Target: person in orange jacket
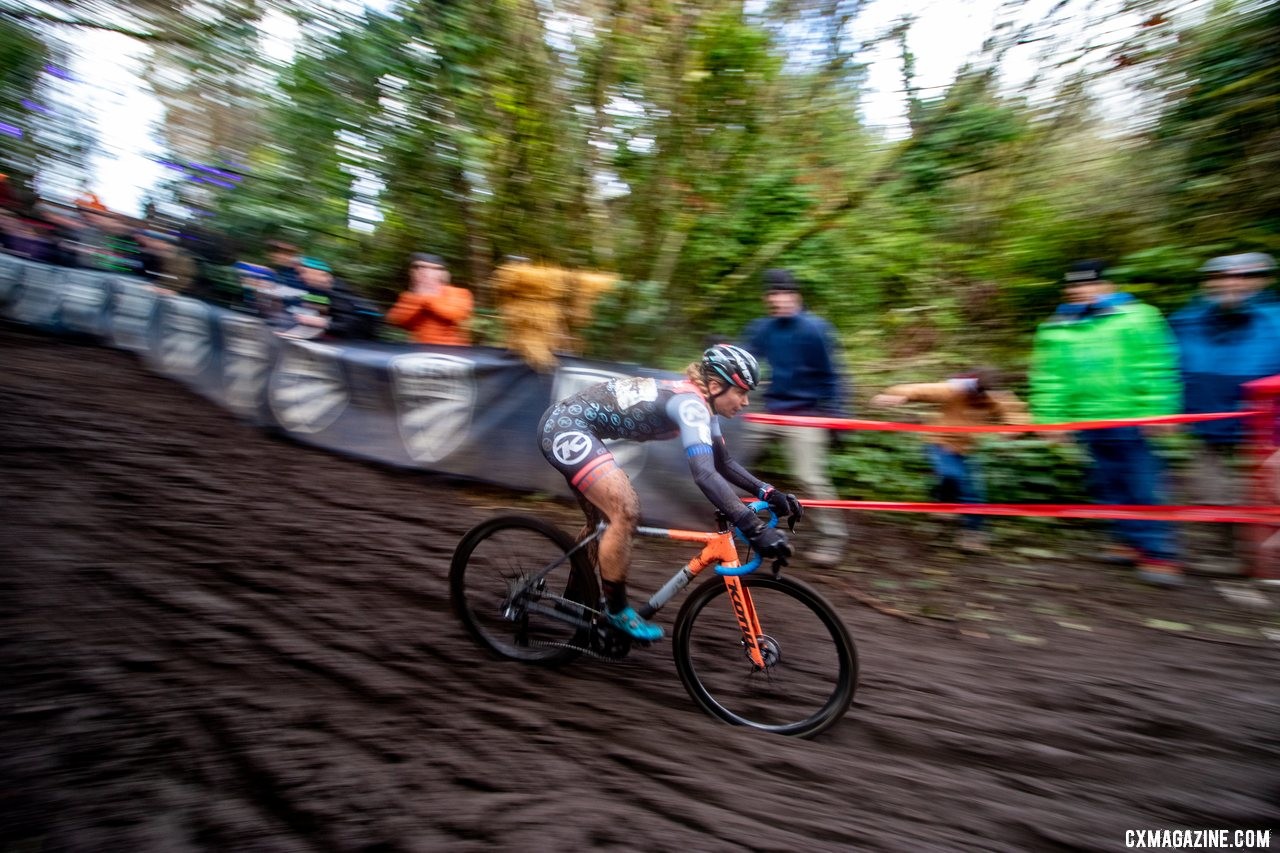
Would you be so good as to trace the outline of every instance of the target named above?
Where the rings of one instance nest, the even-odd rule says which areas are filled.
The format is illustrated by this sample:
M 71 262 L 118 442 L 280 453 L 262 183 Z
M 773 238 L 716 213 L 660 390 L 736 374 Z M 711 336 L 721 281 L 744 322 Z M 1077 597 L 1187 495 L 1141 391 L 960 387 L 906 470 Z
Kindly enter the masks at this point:
M 411 256 L 409 289 L 403 292 L 385 317 L 388 322 L 408 330 L 416 342 L 426 344 L 466 346 L 470 343 L 470 335 L 466 325 L 473 312 L 473 296 L 468 290 L 450 285 L 450 276 L 440 256 L 424 253 L 415 253 Z

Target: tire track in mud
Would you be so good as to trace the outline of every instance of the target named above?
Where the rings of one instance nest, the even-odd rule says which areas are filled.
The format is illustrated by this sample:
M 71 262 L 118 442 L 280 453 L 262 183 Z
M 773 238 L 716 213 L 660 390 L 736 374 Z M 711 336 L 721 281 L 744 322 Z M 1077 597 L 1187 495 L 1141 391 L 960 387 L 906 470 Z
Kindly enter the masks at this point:
M 599 847 L 710 850 L 1118 849 L 1127 827 L 1275 825 L 1280 819 L 1280 661 L 1274 650 L 1191 643 L 1109 617 L 1149 600 L 1099 582 L 1061 591 L 1065 604 L 1098 620 L 1095 633 L 1047 632 L 1044 646 L 974 641 L 863 610 L 819 573 L 805 576 L 838 603 L 859 644 L 863 682 L 849 718 L 813 743 L 764 737 L 711 721 L 685 695 L 664 646 L 613 664 L 586 659 L 558 671 L 495 661 L 472 645 L 448 610 L 447 569 L 453 546 L 468 527 L 491 515 L 531 509 L 573 530 L 572 508 L 338 458 L 252 430 L 170 381 L 147 374 L 127 355 L 0 329 L 0 354 L 11 368 L 0 377 L 0 513 L 0 812 L 0 847 L 39 844 L 50 850 L 515 850 Z M 929 545 L 871 524 L 862 527 L 872 560 L 928 560 Z M 662 548 L 637 560 L 635 587 L 648 590 L 673 567 Z M 1217 607 L 1188 594 L 1168 599 L 1180 607 Z

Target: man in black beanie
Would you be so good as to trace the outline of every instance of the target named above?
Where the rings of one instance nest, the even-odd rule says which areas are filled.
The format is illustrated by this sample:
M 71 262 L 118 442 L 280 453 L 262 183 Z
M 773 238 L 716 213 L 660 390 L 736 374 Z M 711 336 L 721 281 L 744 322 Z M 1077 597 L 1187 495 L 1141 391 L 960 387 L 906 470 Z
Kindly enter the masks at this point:
M 754 356 L 769 363 L 770 380 L 763 394 L 767 414 L 830 417 L 848 417 L 838 344 L 834 330 L 827 321 L 805 311 L 799 285 L 787 269 L 769 269 L 764 274 L 764 300 L 771 316 L 753 321 L 743 334 L 743 344 Z M 781 441 L 804 498 L 834 499 L 838 497 L 828 473 L 829 436 L 827 430 L 805 426 L 778 426 L 748 423 L 745 437 L 749 451 L 758 451 L 766 441 Z M 819 566 L 834 567 L 841 561 L 849 534 L 841 510 L 816 510 L 809 514 L 822 539 L 805 553 Z

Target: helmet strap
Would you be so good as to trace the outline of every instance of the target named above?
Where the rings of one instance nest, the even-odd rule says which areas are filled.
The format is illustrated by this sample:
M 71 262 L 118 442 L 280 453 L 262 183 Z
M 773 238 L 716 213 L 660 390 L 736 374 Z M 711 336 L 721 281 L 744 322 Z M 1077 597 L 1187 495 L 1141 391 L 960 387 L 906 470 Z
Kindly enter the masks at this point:
M 705 363 L 702 367 L 702 375 L 708 394 L 707 401 L 714 413 L 716 399 L 728 391 L 731 383 L 726 382 L 723 378 L 717 375 L 713 377 L 708 375 L 708 369 Z M 720 381 L 723 387 L 721 392 L 715 393 L 711 393 L 710 386 L 710 382 L 712 378 Z

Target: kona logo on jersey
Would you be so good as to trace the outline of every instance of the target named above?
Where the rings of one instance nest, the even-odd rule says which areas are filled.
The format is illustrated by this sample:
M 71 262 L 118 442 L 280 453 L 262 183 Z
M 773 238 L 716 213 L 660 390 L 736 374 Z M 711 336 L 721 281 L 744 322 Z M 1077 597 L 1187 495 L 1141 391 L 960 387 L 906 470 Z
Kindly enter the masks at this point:
M 193 299 L 174 297 L 165 300 L 160 314 L 157 355 L 161 369 L 169 375 L 179 378 L 193 378 L 204 370 L 212 353 L 212 345 L 207 305 Z
M 570 431 L 556 436 L 553 442 L 552 452 L 556 460 L 565 465 L 572 466 L 582 462 L 589 455 L 592 445 L 591 437 L 581 431 Z
M 701 400 L 690 399 L 680 403 L 678 411 L 679 417 L 682 423 L 696 428 L 697 437 L 699 442 L 706 445 L 712 445 L 710 426 L 710 413 Z
M 286 345 L 277 368 L 270 374 L 268 396 L 271 410 L 278 423 L 289 432 L 317 433 L 331 425 L 348 406 L 349 397 L 340 359 L 340 350 L 335 347 L 304 341 L 292 341 Z
M 681 403 L 679 407 L 679 417 L 683 423 L 693 426 L 710 423 L 710 413 L 705 405 L 699 400 L 690 399 Z
M 136 352 L 145 352 L 150 346 L 149 333 L 158 302 L 155 292 L 148 287 L 137 283 L 118 279 L 116 294 L 111 314 L 111 333 L 114 346 Z
M 622 407 L 622 396 L 617 393 L 617 386 L 637 381 L 641 383 L 654 381 L 645 379 L 633 380 L 616 372 L 572 365 L 560 367 L 556 372 L 550 399 L 563 400 L 601 382 L 611 381 L 620 407 Z M 644 444 L 627 440 L 601 439 L 603 443 L 614 456 L 617 463 L 631 477 L 637 477 L 644 468 L 647 450 Z M 597 409 L 594 413 L 584 412 L 584 416 L 591 420 L 609 417 Z M 648 392 L 642 388 L 638 388 L 635 393 L 640 396 Z M 652 388 L 655 400 L 658 389 L 655 382 Z M 642 398 L 638 396 L 631 406 Z M 618 423 L 623 423 L 620 417 Z
M 238 414 L 249 415 L 257 411 L 262 401 L 270 365 L 271 350 L 267 330 L 260 322 L 247 318 L 225 315 L 220 321 L 224 345 L 222 363 L 223 385 L 223 398 L 226 405 Z
M 466 440 L 477 397 L 474 361 L 458 356 L 422 353 L 397 356 L 391 359 L 389 367 L 398 415 L 399 430 L 406 450 L 415 461 L 426 463 L 437 462 L 457 450 Z
M 81 271 L 68 271 L 62 299 L 60 318 L 63 325 L 68 329 L 89 333 L 100 333 L 103 313 L 108 297 L 107 280 L 102 275 Z

